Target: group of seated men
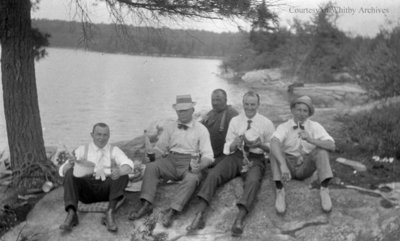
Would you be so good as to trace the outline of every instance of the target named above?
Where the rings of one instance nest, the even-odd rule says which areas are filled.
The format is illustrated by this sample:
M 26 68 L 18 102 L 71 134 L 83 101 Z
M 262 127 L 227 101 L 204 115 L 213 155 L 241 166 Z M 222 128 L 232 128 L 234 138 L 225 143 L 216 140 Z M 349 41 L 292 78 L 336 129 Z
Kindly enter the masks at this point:
M 166 124 L 154 148 L 162 157 L 146 165 L 140 196 L 141 206 L 129 214 L 129 220 L 136 220 L 152 213 L 158 184 L 161 179 L 165 180 L 180 181 L 169 207 L 162 217 L 161 222 L 164 227 L 170 227 L 193 195 L 198 185 L 201 185 L 196 195 L 199 200 L 196 214 L 186 230 L 194 231 L 205 227 L 207 210 L 218 187 L 238 176 L 243 177 L 243 194 L 237 202 L 238 212 L 231 229 L 232 236 L 239 236 L 243 233 L 245 217 L 253 208 L 269 160 L 276 189 L 275 209 L 280 214 L 284 214 L 286 209 L 285 194 L 285 186 L 291 178 L 302 180 L 309 177 L 316 171 L 319 178 L 321 206 L 323 211 L 330 212 L 332 208 L 328 187 L 329 180 L 333 177 L 329 161 L 328 151 L 335 151 L 335 144 L 333 139 L 320 124 L 308 118 L 314 114 L 312 100 L 307 96 L 299 97 L 290 103 L 292 118 L 281 124 L 275 129 L 274 124 L 266 117 L 258 113 L 261 97 L 254 91 L 245 92 L 242 100 L 243 110 L 241 114 L 227 103 L 227 93 L 221 89 L 216 89 L 211 94 L 212 109 L 200 122 L 193 120 L 194 104 L 190 95 L 179 95 L 173 107 L 177 114 L 177 121 Z M 93 142 L 76 149 L 70 159 L 60 167 L 60 175 L 64 177 L 64 199 L 67 216 L 60 228 L 64 230 L 71 230 L 78 222 L 77 210 L 78 202 L 89 203 L 104 201 L 109 201 L 108 208 L 101 220 L 109 232 L 114 232 L 118 229 L 114 216 L 117 203 L 124 197 L 124 190 L 129 180 L 128 174 L 138 167 L 117 147 L 109 145 L 110 129 L 105 123 L 96 123 L 91 133 Z

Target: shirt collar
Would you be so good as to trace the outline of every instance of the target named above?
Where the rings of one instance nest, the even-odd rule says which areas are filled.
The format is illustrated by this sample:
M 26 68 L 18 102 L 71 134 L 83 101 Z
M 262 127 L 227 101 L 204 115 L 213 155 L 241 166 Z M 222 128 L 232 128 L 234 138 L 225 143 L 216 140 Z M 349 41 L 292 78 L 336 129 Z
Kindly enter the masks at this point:
M 105 146 L 102 148 L 100 148 L 94 144 L 93 140 L 91 144 L 91 145 L 94 151 L 97 152 L 101 150 L 108 150 L 109 146 L 109 145 L 107 142 L 106 146 Z
M 293 118 L 289 120 L 290 125 L 293 126 L 297 125 L 297 124 L 294 120 Z M 304 126 L 305 124 L 306 126 L 309 121 L 308 117 L 302 124 Z
M 190 128 L 194 126 L 194 120 L 191 121 L 187 123 L 181 123 L 178 119 L 177 123 L 180 124 L 182 124 L 188 126 Z
M 258 118 L 259 113 L 257 112 L 252 118 L 248 118 L 245 113 L 242 113 L 242 118 L 247 121 L 248 120 L 252 120 L 253 121 Z

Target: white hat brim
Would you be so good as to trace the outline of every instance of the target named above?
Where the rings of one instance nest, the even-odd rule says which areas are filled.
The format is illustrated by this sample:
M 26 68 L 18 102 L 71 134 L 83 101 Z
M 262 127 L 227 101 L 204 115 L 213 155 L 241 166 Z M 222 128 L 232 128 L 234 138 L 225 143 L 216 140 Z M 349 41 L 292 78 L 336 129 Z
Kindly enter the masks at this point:
M 183 103 L 173 104 L 173 108 L 176 110 L 185 110 L 190 109 L 194 107 L 196 103 L 194 102 L 190 103 Z

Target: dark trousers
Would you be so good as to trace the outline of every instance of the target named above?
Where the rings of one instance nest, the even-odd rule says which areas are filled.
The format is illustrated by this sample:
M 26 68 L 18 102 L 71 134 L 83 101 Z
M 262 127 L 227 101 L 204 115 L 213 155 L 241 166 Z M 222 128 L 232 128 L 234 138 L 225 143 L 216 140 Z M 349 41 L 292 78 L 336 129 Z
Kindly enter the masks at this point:
M 73 170 L 71 167 L 66 173 L 64 180 L 64 201 L 66 210 L 71 207 L 77 211 L 78 201 L 85 203 L 90 203 L 106 201 L 117 199 L 123 196 L 125 189 L 128 183 L 129 179 L 128 175 L 121 176 L 118 180 L 112 180 L 111 178 L 107 177 L 105 181 L 100 180 L 102 179 L 97 180 L 91 176 L 78 178 L 73 176 Z
M 209 203 L 214 195 L 217 188 L 225 183 L 238 176 L 242 176 L 244 180 L 243 194 L 237 204 L 237 205 L 241 205 L 249 212 L 252 208 L 262 181 L 265 171 L 266 166 L 265 161 L 265 157 L 262 155 L 254 155 L 250 153 L 249 160 L 253 162 L 252 167 L 245 173 L 241 173 L 242 168 L 243 156 L 241 151 L 237 151 L 234 153 L 227 156 L 214 167 L 210 169 L 206 178 L 202 184 L 201 188 L 197 196 L 203 199 Z

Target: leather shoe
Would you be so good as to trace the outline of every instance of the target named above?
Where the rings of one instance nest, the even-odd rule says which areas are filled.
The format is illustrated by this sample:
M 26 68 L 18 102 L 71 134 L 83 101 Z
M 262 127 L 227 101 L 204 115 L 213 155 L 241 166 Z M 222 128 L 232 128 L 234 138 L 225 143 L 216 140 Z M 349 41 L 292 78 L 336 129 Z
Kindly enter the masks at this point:
M 326 187 L 321 187 L 320 189 L 320 193 L 321 205 L 324 212 L 330 212 L 332 209 L 332 204 L 331 199 L 329 193 L 329 189 Z
M 276 189 L 276 195 L 275 208 L 278 214 L 284 214 L 286 210 L 285 195 L 285 189 L 283 188 L 279 189 Z
M 204 212 L 198 212 L 192 222 L 186 229 L 186 230 L 190 232 L 190 231 L 194 231 L 199 229 L 203 229 L 205 227 Z
M 170 208 L 171 209 L 168 209 L 166 213 L 164 215 L 162 219 L 162 225 L 166 228 L 170 227 L 172 224 L 175 218 L 176 211 L 174 209 Z
M 152 213 L 153 209 L 151 203 L 147 201 L 145 201 L 143 205 L 138 211 L 134 211 L 130 213 L 129 218 L 129 220 L 134 220 L 139 219 L 144 216 Z
M 244 225 L 243 223 L 243 219 L 236 219 L 233 225 L 231 230 L 232 234 L 232 236 L 236 237 L 240 236 L 243 232 Z
M 118 229 L 118 227 L 115 222 L 114 218 L 114 214 L 112 209 L 110 209 L 105 212 L 105 216 L 102 219 L 102 224 L 105 225 L 106 225 L 108 231 L 112 232 L 116 232 Z
M 59 228 L 66 231 L 71 231 L 74 226 L 78 225 L 79 222 L 77 214 L 74 210 L 70 209 L 69 208 L 67 216 L 63 224 L 61 224 Z

